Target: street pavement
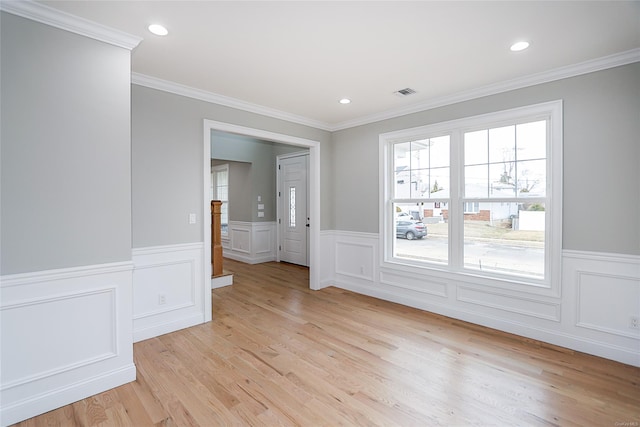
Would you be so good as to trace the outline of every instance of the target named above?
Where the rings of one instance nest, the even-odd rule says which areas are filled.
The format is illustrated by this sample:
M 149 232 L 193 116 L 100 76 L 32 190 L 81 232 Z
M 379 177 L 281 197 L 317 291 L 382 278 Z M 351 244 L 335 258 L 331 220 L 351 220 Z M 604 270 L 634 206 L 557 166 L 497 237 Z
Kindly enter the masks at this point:
M 483 238 L 466 241 L 464 247 L 465 267 L 475 269 L 506 273 L 512 273 L 537 276 L 541 278 L 544 273 L 544 250 L 539 242 L 513 241 L 495 240 Z M 448 251 L 448 244 L 446 236 L 439 236 L 429 235 L 421 240 L 408 240 L 397 237 L 395 248 L 396 256 L 422 260 L 446 262 Z

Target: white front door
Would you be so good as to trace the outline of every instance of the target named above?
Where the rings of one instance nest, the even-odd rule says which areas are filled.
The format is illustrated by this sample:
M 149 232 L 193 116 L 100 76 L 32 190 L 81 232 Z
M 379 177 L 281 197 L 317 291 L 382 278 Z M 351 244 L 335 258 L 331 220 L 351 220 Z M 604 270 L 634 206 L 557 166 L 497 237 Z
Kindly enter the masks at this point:
M 308 153 L 279 159 L 278 169 L 279 185 L 278 191 L 279 215 L 278 221 L 279 233 L 279 260 L 301 265 L 308 266 L 308 240 L 309 229 L 308 206 L 307 187 Z

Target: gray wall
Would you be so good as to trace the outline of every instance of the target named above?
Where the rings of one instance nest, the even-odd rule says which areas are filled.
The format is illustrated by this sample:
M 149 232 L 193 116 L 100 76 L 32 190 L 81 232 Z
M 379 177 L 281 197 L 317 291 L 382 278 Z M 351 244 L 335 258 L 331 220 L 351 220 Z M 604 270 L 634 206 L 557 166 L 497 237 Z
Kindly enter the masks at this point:
M 3 12 L 1 16 L 1 209 L 1 274 L 10 274 L 131 260 L 130 89 L 130 51 L 28 20 Z
M 557 99 L 564 99 L 564 248 L 640 255 L 640 119 L 640 63 L 544 84 L 331 133 L 317 129 L 130 84 L 128 51 L 2 12 L 1 113 L 1 274 L 5 274 L 131 260 L 131 248 L 202 241 L 203 118 L 321 141 L 321 229 L 378 232 L 378 137 L 379 133 Z M 188 213 L 198 214 L 198 224 L 188 225 Z
M 379 216 L 378 169 L 378 134 L 387 132 L 559 99 L 564 99 L 564 129 L 563 248 L 567 249 L 640 255 L 640 62 L 625 66 L 477 99 L 345 130 L 333 133 L 332 172 L 334 176 L 333 201 L 335 229 L 342 230 L 377 233 Z
M 229 167 L 229 203 L 230 201 L 229 219 L 233 221 L 242 221 L 249 222 L 251 221 L 253 185 L 252 176 L 252 167 L 251 163 L 240 162 L 227 160 L 218 160 L 212 159 L 211 164 L 213 166 L 227 164 Z
M 207 119 L 319 141 L 321 145 L 321 188 L 331 188 L 331 177 L 323 168 L 331 163 L 331 144 L 329 132 L 289 122 L 139 86 L 132 85 L 132 142 L 133 248 L 150 246 L 197 242 L 203 241 L 203 230 L 201 214 L 203 210 L 203 120 Z M 321 226 L 324 230 L 333 228 L 329 193 L 323 192 L 321 196 Z M 196 225 L 188 225 L 188 213 L 196 213 L 199 217 Z
M 276 182 L 277 178 L 276 170 L 277 156 L 293 152 L 308 151 L 306 148 L 259 140 L 242 136 L 214 131 L 211 134 L 211 157 L 217 160 L 230 160 L 249 163 L 251 167 L 247 170 L 249 185 L 241 190 L 237 187 L 236 180 L 240 179 L 237 169 L 230 178 L 230 220 L 253 222 L 275 221 L 277 214 Z M 257 207 L 259 203 L 264 205 L 264 217 L 259 219 Z M 261 196 L 261 202 L 257 201 L 258 196 Z

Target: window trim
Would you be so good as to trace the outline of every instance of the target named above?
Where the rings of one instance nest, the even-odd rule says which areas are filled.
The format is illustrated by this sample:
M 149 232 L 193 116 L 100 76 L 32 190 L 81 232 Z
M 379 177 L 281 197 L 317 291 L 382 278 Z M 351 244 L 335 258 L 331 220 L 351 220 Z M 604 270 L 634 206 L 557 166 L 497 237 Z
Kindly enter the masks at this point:
M 562 168 L 563 108 L 562 99 L 543 103 L 463 118 L 385 133 L 379 134 L 379 206 L 381 214 L 379 221 L 380 245 L 380 264 L 382 269 L 409 271 L 418 274 L 428 273 L 443 278 L 547 296 L 560 297 L 562 253 L 562 193 L 563 181 Z M 546 198 L 550 205 L 545 212 L 545 278 L 540 280 L 522 276 L 474 271 L 463 268 L 463 245 L 462 226 L 453 226 L 449 222 L 449 265 L 431 264 L 393 257 L 394 231 L 393 227 L 392 202 L 394 177 L 393 170 L 393 144 L 423 138 L 431 138 L 446 134 L 451 135 L 450 153 L 451 183 L 449 214 L 451 218 L 463 218 L 463 191 L 464 151 L 463 136 L 465 132 L 514 124 L 519 121 L 534 121 L 538 119 L 549 119 L 546 160 L 547 164 Z M 498 198 L 490 202 L 500 202 Z

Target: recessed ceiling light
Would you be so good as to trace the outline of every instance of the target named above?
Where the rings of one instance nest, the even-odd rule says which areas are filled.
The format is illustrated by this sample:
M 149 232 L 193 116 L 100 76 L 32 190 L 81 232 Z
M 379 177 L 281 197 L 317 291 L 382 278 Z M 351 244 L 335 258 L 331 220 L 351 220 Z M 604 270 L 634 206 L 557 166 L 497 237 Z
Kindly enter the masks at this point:
M 515 52 L 524 50 L 528 48 L 529 47 L 529 43 L 525 41 L 521 41 L 513 44 L 510 48 L 510 50 Z
M 347 98 L 342 98 L 344 99 L 340 99 L 339 103 L 342 104 L 347 104 L 351 103 L 351 100 Z
M 159 24 L 152 24 L 148 26 L 148 30 L 152 33 L 159 36 L 164 36 L 168 34 L 168 30 L 163 26 Z

